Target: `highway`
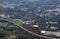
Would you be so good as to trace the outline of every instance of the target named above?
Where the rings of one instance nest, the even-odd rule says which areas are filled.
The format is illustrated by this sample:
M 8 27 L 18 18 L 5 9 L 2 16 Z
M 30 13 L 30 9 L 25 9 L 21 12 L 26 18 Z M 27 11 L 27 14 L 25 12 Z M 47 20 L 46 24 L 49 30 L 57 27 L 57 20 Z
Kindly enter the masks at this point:
M 17 24 L 17 27 L 21 28 L 27 32 L 31 34 L 39 37 L 50 38 L 51 39 L 51 37 L 48 37 L 41 35 L 35 33 L 30 31 L 27 29 L 23 27 L 19 24 L 16 23 L 16 21 L 15 23 L 13 19 L 9 18 L 1 18 L 3 19 L 10 22 L 15 24 L 16 26 Z

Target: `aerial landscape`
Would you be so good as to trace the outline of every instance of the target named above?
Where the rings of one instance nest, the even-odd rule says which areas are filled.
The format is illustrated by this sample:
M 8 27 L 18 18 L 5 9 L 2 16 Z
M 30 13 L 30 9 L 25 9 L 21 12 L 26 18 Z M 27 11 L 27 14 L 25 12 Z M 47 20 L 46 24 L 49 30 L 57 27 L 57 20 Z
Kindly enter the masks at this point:
M 0 39 L 60 39 L 60 0 L 0 0 Z

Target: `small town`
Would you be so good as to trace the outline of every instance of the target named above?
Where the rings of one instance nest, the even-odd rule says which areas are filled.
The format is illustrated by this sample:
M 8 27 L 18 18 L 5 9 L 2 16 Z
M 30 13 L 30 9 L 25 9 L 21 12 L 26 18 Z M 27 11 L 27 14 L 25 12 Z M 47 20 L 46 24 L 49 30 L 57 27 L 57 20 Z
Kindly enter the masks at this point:
M 0 39 L 60 39 L 60 0 L 0 0 Z

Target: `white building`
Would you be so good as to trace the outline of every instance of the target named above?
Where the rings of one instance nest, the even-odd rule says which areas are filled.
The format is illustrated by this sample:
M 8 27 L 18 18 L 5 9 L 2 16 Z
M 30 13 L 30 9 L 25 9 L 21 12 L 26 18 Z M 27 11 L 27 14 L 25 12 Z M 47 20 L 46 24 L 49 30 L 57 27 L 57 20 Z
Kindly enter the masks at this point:
M 54 35 L 58 37 L 60 37 L 60 32 L 56 32 L 50 31 L 43 31 L 42 29 L 41 33 L 45 35 Z

